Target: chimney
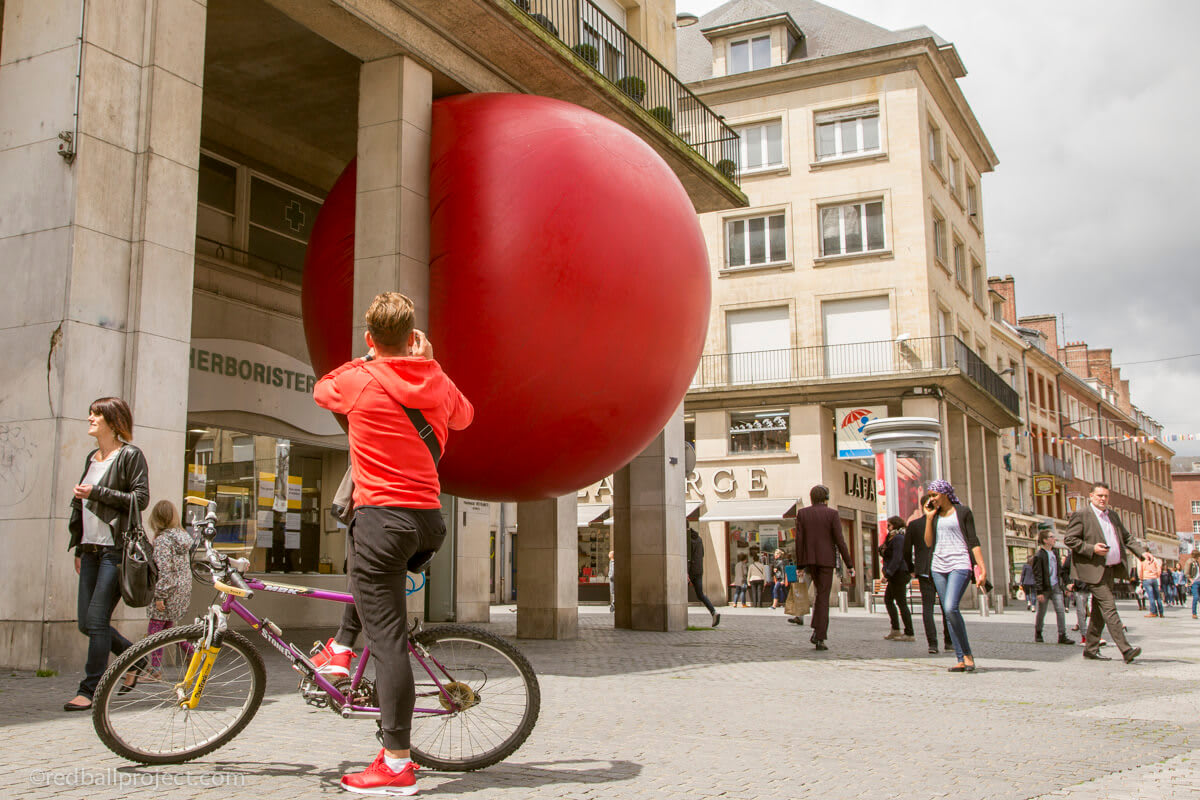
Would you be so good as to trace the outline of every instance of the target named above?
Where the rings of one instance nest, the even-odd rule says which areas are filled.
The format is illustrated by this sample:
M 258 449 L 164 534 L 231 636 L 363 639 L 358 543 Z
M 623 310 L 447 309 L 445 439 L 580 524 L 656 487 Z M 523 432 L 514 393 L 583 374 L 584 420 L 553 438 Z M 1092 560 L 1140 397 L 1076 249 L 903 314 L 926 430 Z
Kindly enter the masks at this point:
M 1015 297 L 1015 282 L 1012 275 L 1006 275 L 1002 278 L 994 277 L 988 277 L 988 286 L 992 290 L 1003 296 L 1002 317 L 1004 321 L 1015 327 L 1017 323 Z
M 1059 359 L 1059 353 L 1057 319 L 1056 315 L 1038 315 L 1018 318 L 1020 326 L 1033 329 L 1042 333 L 1046 339 L 1046 351 L 1052 358 Z
M 1090 377 L 1095 378 L 1108 387 L 1115 390 L 1112 369 L 1111 348 L 1087 350 L 1088 369 Z
M 1062 351 L 1062 360 L 1065 367 L 1081 378 L 1091 377 L 1087 358 L 1088 348 L 1086 342 L 1073 342 L 1065 345 Z

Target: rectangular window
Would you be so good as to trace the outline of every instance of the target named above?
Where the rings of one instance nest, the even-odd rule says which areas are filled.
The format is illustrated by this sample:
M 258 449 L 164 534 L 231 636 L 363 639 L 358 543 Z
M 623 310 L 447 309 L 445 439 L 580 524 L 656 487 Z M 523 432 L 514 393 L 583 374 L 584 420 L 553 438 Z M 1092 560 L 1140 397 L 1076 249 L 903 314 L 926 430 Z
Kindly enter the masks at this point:
M 959 197 L 959 187 L 961 183 L 960 178 L 961 162 L 957 156 L 951 154 L 949 158 L 950 166 L 948 179 L 950 192 L 957 200 Z
M 730 413 L 730 453 L 771 452 L 785 452 L 790 450 L 789 411 L 775 410 Z
M 756 37 L 737 41 L 730 43 L 729 61 L 730 67 L 727 74 L 735 74 L 770 67 L 770 35 Z
M 972 288 L 975 302 L 979 308 L 986 309 L 986 295 L 984 275 L 984 271 L 982 267 L 972 259 Z
M 953 258 L 955 277 L 959 284 L 965 289 L 968 287 L 967 279 L 966 266 L 965 246 L 962 242 L 955 239 L 953 246 Z
M 937 125 L 930 121 L 928 135 L 928 155 L 930 163 L 940 170 L 942 158 L 941 149 L 941 131 Z
M 822 256 L 871 252 L 885 249 L 883 214 L 883 201 L 866 202 L 821 208 L 819 212 L 822 242 Z
M 782 166 L 783 162 L 782 121 L 776 121 L 768 123 L 739 128 L 741 152 L 741 165 L 742 173 Z
M 789 306 L 775 306 L 728 311 L 726 315 L 726 329 L 729 359 L 728 366 L 730 382 L 735 384 L 776 382 L 790 379 L 792 375 L 791 327 Z
M 731 220 L 726 222 L 727 266 L 732 267 L 758 266 L 787 261 L 785 218 L 784 214 L 745 219 Z
M 970 217 L 974 218 L 978 217 L 979 207 L 978 186 L 972 180 L 968 179 L 966 185 L 967 210 Z M 978 224 L 977 218 L 976 223 Z
M 1193 521 L 1193 535 L 1200 535 L 1200 521 Z
M 821 112 L 815 116 L 817 155 L 818 161 L 833 159 L 849 156 L 881 152 L 878 104 L 873 103 L 841 110 Z
M 935 210 L 933 217 L 934 253 L 937 260 L 945 264 L 947 259 L 946 230 L 946 224 L 944 219 Z
M 1191 513 L 1194 515 L 1200 515 L 1200 501 L 1195 501 L 1191 501 Z

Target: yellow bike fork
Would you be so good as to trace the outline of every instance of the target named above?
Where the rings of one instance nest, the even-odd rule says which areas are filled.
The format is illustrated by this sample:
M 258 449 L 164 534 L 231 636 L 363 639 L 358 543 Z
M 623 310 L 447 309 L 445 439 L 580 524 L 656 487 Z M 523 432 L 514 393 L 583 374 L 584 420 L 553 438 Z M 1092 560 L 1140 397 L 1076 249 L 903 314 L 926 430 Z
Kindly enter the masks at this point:
M 181 707 L 193 710 L 197 707 L 203 690 L 220 650 L 219 646 L 214 645 L 202 650 L 196 649 L 192 656 L 187 672 L 177 689 L 185 689 L 195 681 L 190 696 L 185 700 L 181 700 Z

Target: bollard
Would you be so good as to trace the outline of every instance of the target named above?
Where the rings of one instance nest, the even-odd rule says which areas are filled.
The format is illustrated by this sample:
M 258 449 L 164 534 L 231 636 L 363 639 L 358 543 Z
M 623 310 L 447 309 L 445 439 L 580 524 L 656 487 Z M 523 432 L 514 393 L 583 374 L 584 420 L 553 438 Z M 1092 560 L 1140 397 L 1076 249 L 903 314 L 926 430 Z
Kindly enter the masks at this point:
M 979 596 L 979 608 L 980 616 L 987 618 L 989 615 L 989 596 L 985 593 L 981 593 Z
M 838 594 L 839 599 L 838 602 L 840 612 L 844 613 L 848 613 L 848 592 L 841 590 Z

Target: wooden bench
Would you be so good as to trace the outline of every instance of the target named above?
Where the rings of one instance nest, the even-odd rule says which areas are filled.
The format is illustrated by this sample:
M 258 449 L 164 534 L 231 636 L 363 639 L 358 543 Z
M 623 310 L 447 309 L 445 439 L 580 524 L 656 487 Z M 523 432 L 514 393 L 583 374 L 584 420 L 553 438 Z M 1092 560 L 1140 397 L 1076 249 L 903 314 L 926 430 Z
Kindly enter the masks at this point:
M 886 589 L 887 582 L 882 579 L 874 579 L 872 585 L 872 589 L 867 598 L 867 607 L 868 613 L 874 613 L 876 609 L 876 603 L 882 605 Z M 920 609 L 920 585 L 918 579 L 914 578 L 910 581 L 907 599 L 911 611 L 914 607 Z

